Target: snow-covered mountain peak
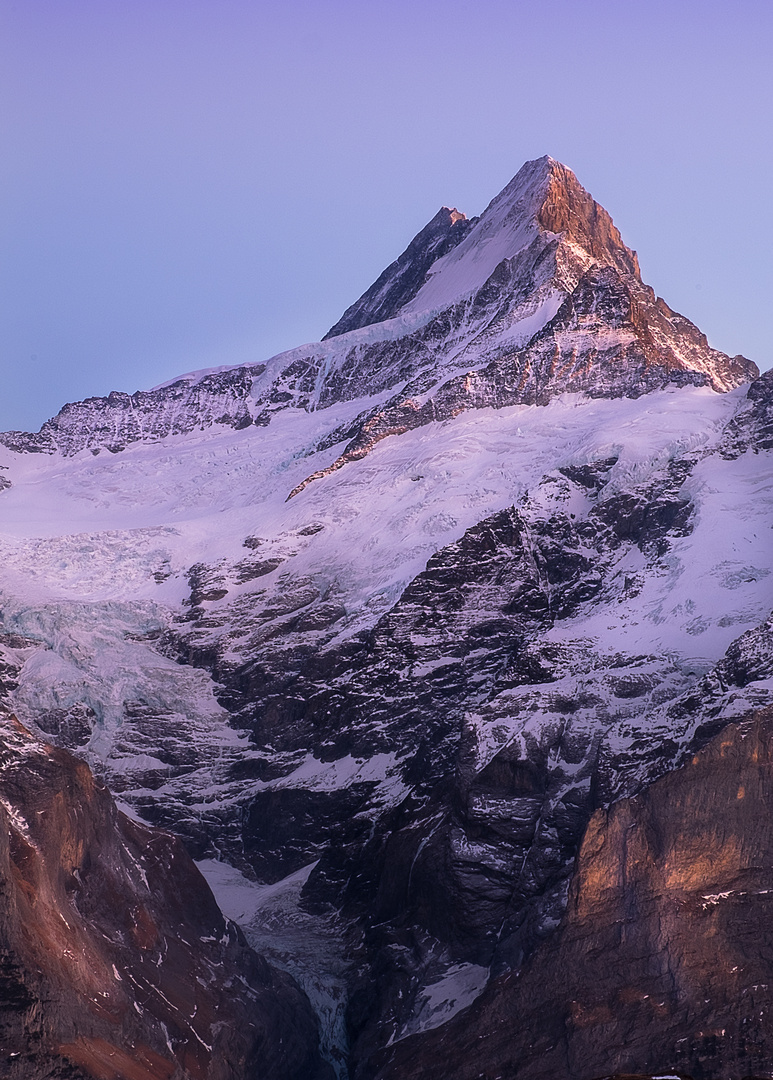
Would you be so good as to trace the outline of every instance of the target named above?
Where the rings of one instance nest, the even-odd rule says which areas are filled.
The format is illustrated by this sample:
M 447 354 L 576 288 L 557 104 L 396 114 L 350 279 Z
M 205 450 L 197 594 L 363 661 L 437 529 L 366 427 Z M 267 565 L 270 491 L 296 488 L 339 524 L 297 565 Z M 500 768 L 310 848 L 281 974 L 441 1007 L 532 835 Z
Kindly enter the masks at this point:
M 773 701 L 773 372 L 744 389 L 755 365 L 713 350 L 700 330 L 654 295 L 610 219 L 565 167 L 544 157 L 526 164 L 477 220 L 445 205 L 323 341 L 258 362 L 193 372 L 148 392 L 117 393 L 67 405 L 37 433 L 0 433 L 0 842 L 21 814 L 31 837 L 44 836 L 65 901 L 57 831 L 28 801 L 36 770 L 20 762 L 18 798 L 2 759 L 2 717 L 12 711 L 39 737 L 84 756 L 132 814 L 178 834 L 206 864 L 219 896 L 255 946 L 298 974 L 314 1002 L 337 1080 L 376 1080 L 376 1056 L 446 1020 L 473 1001 L 491 971 L 520 966 L 563 916 L 567 879 L 593 813 L 685 760 L 721 726 Z M 165 960 L 128 968 L 140 981 L 107 978 L 105 994 L 130 993 L 138 1010 L 172 981 L 203 1053 L 214 1044 L 200 1024 L 219 1023 L 193 967 Z M 37 917 L 12 880 L 30 886 L 31 849 L 24 829 L 0 857 L 0 929 L 6 893 Z M 694 910 L 713 906 L 723 884 L 709 879 Z M 46 1080 L 22 1058 L 7 1080 Z M 759 1060 L 745 1063 L 711 1075 L 760 1076 Z M 174 994 L 160 998 L 159 1020 L 173 1022 Z M 126 939 L 144 924 L 131 908 Z M 328 1080 L 309 1066 L 295 1078 Z M 202 955 L 217 958 L 213 934 Z M 747 935 L 756 956 L 756 919 Z M 672 1060 L 657 1075 L 677 1075 Z
M 405 251 L 349 309 L 328 333 L 326 339 L 399 316 L 441 310 L 482 287 L 504 259 L 514 259 L 538 238 L 542 240 L 532 252 L 531 261 L 535 265 L 552 237 L 544 234 L 561 234 L 591 258 L 625 272 L 639 273 L 635 254 L 624 245 L 608 214 L 584 190 L 570 169 L 548 156 L 525 163 L 479 218 L 469 219 L 455 208 L 443 207 L 410 243 Z
M 548 156 L 526 163 L 479 217 L 472 219 L 445 205 L 319 343 L 305 345 L 262 362 L 195 372 L 147 392 L 119 393 L 67 405 L 36 434 L 17 432 L 0 433 L 0 443 L 16 451 L 73 454 L 83 450 L 120 452 L 131 442 L 152 442 L 212 427 L 263 428 L 288 409 L 315 412 L 348 402 L 360 402 L 356 421 L 330 434 L 325 446 L 346 443 L 334 467 L 365 454 L 381 439 L 474 408 L 546 403 L 558 394 L 579 392 L 604 397 L 637 396 L 670 385 L 707 385 L 722 393 L 758 375 L 756 366 L 742 357 L 729 357 L 711 348 L 697 327 L 667 306 L 641 281 L 636 254 L 626 247 L 612 221 L 566 167 Z
M 545 233 L 556 234 L 602 265 L 611 265 L 618 271 L 640 277 L 637 256 L 626 247 L 610 216 L 582 187 L 571 170 L 548 156 L 526 163 L 489 205 L 461 242 L 433 264 L 423 285 L 400 311 L 406 313 L 442 307 L 482 287 L 503 261 L 517 257 L 539 239 L 550 241 Z M 534 265 L 543 256 L 544 244 L 538 242 L 533 251 Z

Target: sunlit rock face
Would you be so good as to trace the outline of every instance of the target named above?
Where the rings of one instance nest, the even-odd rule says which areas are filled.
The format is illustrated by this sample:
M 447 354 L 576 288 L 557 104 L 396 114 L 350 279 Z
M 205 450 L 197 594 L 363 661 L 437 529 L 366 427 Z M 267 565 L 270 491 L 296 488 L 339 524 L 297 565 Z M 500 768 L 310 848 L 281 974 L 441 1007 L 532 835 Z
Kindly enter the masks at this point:
M 246 1080 L 257 1075 L 285 1080 L 327 1076 L 318 1057 L 316 1024 L 307 1001 L 292 981 L 252 952 L 235 926 L 225 922 L 205 882 L 177 839 L 119 814 L 107 790 L 95 780 L 86 763 L 36 739 L 10 716 L 4 718 L 0 735 L 0 1028 L 3 1075 L 11 1080 L 34 1080 L 56 1076 L 114 1080 Z
M 724 728 L 773 702 L 773 488 L 770 375 L 711 348 L 699 330 L 650 291 L 611 219 L 564 166 L 545 158 L 527 163 L 477 220 L 444 208 L 321 341 L 255 364 L 184 375 L 162 388 L 69 404 L 38 433 L 0 436 L 0 668 L 9 708 L 47 743 L 76 752 L 132 815 L 175 834 L 206 870 L 227 913 L 240 921 L 252 946 L 298 976 L 321 1020 L 324 1053 L 340 1080 L 386 1068 L 383 1052 L 450 1022 L 500 976 L 532 969 L 563 923 L 577 853 L 598 813 L 679 768 Z M 554 982 L 556 1016 L 566 1007 L 560 980 Z
M 773 1062 L 773 976 L 770 935 L 773 894 L 773 830 L 768 809 L 773 792 L 773 711 L 768 708 L 742 723 L 729 726 L 685 764 L 633 797 L 594 813 L 580 848 L 563 923 L 520 972 L 495 979 L 469 1011 L 428 1035 L 409 1038 L 383 1058 L 378 1080 L 409 1076 L 418 1080 L 515 1076 L 533 1080 L 582 1080 L 618 1074 L 739 1078 L 769 1075 Z

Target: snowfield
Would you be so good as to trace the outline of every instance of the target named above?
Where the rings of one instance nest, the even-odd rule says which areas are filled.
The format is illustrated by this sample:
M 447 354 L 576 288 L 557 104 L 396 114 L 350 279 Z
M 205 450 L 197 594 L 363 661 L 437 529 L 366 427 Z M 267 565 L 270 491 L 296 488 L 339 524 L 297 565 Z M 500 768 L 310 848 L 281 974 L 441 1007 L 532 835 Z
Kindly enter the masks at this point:
M 76 597 L 82 602 L 149 601 L 174 609 L 189 593 L 184 573 L 196 562 L 238 559 L 246 536 L 261 538 L 261 552 L 286 559 L 281 571 L 310 577 L 335 592 L 347 609 L 349 630 L 372 624 L 436 552 L 492 513 L 514 504 L 546 474 L 558 468 L 618 456 L 606 493 L 643 483 L 670 458 L 713 448 L 730 417 L 744 402 L 744 388 L 722 396 L 704 388 L 680 388 L 631 399 L 606 400 L 567 395 L 545 406 L 479 410 L 381 442 L 369 455 L 312 484 L 287 503 L 287 495 L 305 476 L 332 463 L 341 446 L 314 453 L 317 441 L 360 413 L 369 402 L 360 400 L 315 413 L 286 412 L 280 424 L 240 431 L 210 429 L 196 436 L 176 436 L 157 444 L 133 444 L 120 454 L 18 455 L 0 447 L 0 460 L 13 487 L 1 493 L 0 585 L 5 595 L 36 604 Z M 688 482 L 688 494 L 697 500 L 699 523 L 670 582 L 654 583 L 647 621 L 658 627 L 666 620 L 688 654 L 703 617 L 702 609 L 718 611 L 716 589 L 742 590 L 750 625 L 770 595 L 755 587 L 773 565 L 769 541 L 770 477 L 754 454 L 748 466 L 711 457 Z M 717 658 L 736 634 L 728 626 L 713 628 L 717 640 L 704 655 Z M 306 537 L 300 531 L 319 524 L 324 528 Z M 675 580 L 683 581 L 684 597 L 674 591 Z M 751 529 L 749 515 L 762 520 Z

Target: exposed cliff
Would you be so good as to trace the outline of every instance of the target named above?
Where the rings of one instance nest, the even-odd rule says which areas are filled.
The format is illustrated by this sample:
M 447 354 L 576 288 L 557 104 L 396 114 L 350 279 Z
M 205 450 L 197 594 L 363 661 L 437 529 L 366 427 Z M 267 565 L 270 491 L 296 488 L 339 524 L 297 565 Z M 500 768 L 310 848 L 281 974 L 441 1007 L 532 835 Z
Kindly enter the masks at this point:
M 207 885 L 177 839 L 123 816 L 86 765 L 66 752 L 40 742 L 11 717 L 4 719 L 0 736 L 0 1055 L 3 1076 L 11 1080 L 88 1077 L 92 1080 L 249 1080 L 256 1076 L 296 1080 L 327 1076 L 318 1056 L 316 1024 L 307 1001 L 292 982 L 249 949 L 237 928 L 224 920 Z
M 379 1079 L 455 1080 L 518 1076 L 524 1080 L 583 1080 L 610 1075 L 674 1075 L 733 1080 L 768 1075 L 773 1067 L 773 980 L 770 927 L 773 898 L 773 834 L 768 810 L 773 793 L 773 711 L 766 709 L 747 722 L 731 726 L 685 764 L 637 795 L 593 814 L 580 849 L 563 923 L 521 970 L 495 980 L 469 1010 L 428 1035 L 408 1038 L 388 1052 L 376 1074 Z

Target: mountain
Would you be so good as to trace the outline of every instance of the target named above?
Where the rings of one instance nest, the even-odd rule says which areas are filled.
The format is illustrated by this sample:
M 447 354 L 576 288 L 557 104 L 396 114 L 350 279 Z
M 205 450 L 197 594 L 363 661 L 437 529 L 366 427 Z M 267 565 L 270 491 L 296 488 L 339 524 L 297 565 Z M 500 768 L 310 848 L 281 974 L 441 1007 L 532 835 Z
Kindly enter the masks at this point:
M 547 157 L 526 164 L 477 220 L 470 221 L 444 207 L 377 282 L 350 308 L 320 344 L 301 347 L 264 363 L 195 373 L 151 392 L 117 393 L 68 405 L 36 434 L 6 432 L 2 441 L 13 450 L 72 455 L 83 449 L 119 451 L 132 442 L 160 439 L 213 426 L 267 426 L 277 413 L 296 408 L 312 411 L 359 400 L 369 407 L 329 436 L 349 440 L 343 455 L 361 456 L 381 437 L 478 407 L 546 403 L 558 393 L 581 392 L 604 397 L 634 396 L 670 385 L 707 385 L 722 392 L 755 376 L 757 367 L 741 356 L 730 358 L 710 348 L 704 335 L 641 282 L 637 258 L 623 243 L 608 214 L 590 198 L 567 168 Z
M 636 816 L 640 800 L 670 787 L 721 733 L 766 713 L 773 689 L 773 472 L 773 375 L 711 348 L 701 332 L 642 283 L 638 263 L 609 217 L 565 166 L 546 157 L 526 164 L 478 219 L 444 207 L 323 339 L 262 362 L 186 375 L 158 389 L 69 404 L 37 433 L 0 434 L 0 659 L 7 674 L 7 706 L 36 737 L 82 758 L 131 816 L 179 837 L 254 950 L 297 978 L 318 1014 L 324 1055 L 338 1077 L 416 1076 L 514 1075 L 529 1054 L 518 1038 L 489 1035 L 487 1016 L 505 1029 L 532 999 L 545 1016 L 546 1040 L 571 1003 L 616 904 L 647 909 L 631 945 L 659 963 L 670 947 L 648 929 L 671 903 L 655 876 L 577 911 L 588 847 L 606 816 Z M 773 1072 L 773 1048 L 762 1029 L 757 1057 L 740 1054 L 736 1028 L 680 1058 L 665 1036 L 692 1039 L 683 1006 L 650 1039 L 630 1040 L 642 1012 L 593 1033 L 599 1053 L 550 1059 L 554 1077 L 689 1070 L 694 1077 Z M 732 828 L 765 831 L 760 798 Z M 596 988 L 605 1010 L 625 990 L 611 975 Z M 725 890 L 709 867 L 695 888 Z M 735 808 L 718 783 L 717 818 Z M 482 1057 L 471 1033 L 493 1047 Z M 573 982 L 554 975 L 570 964 Z

